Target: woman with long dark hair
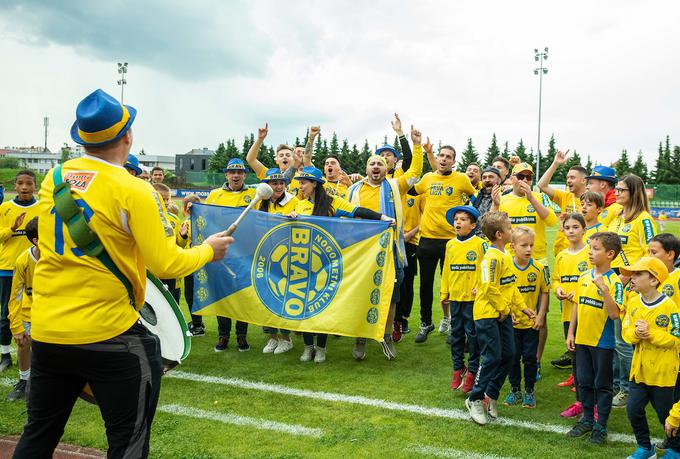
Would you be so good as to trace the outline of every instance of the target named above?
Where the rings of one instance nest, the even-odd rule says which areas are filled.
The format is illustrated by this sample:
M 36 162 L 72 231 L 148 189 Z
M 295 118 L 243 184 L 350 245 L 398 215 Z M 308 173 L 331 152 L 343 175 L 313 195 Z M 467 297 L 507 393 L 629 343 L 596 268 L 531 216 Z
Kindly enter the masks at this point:
M 297 177 L 302 194 L 306 198 L 298 203 L 294 212 L 288 215 L 294 218 L 298 215 L 303 215 L 329 217 L 342 217 L 389 221 L 395 223 L 392 218 L 363 207 L 356 206 L 342 198 L 328 194 L 323 185 L 325 181 L 322 173 L 319 169 L 310 166 L 303 168 Z M 326 357 L 327 334 L 316 333 L 316 347 L 314 343 L 314 334 L 305 332 L 303 338 L 305 345 L 303 353 L 300 358 L 300 362 L 308 362 L 312 360 L 317 363 L 324 362 Z

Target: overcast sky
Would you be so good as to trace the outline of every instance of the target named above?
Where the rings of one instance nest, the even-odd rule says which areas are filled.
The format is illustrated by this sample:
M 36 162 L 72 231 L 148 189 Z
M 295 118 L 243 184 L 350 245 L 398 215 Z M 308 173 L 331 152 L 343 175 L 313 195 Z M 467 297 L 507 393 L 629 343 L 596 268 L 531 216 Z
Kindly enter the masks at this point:
M 659 141 L 669 134 L 673 143 L 680 143 L 680 40 L 677 27 L 680 5 L 677 1 L 527 2 L 286 1 L 150 0 L 111 0 L 100 2 L 82 0 L 0 1 L 0 105 L 0 146 L 42 145 L 44 116 L 50 116 L 49 148 L 56 150 L 67 141 L 77 102 L 97 87 L 120 97 L 116 62 L 129 61 L 125 101 L 140 110 L 134 128 L 135 152 L 144 147 L 147 154 L 175 155 L 199 146 L 212 148 L 229 138 L 241 139 L 268 121 L 271 133 L 266 143 L 293 142 L 296 136 L 303 137 L 308 125 L 321 123 L 322 134 L 334 132 L 353 143 L 380 144 L 385 133 L 394 138 L 388 121 L 396 110 L 406 125 L 413 123 L 433 139 L 462 148 L 470 136 L 479 151 L 486 151 L 493 131 L 513 148 L 520 138 L 535 149 L 537 141 L 538 78 L 534 74 L 534 48 L 549 47 L 548 72 L 543 81 L 543 150 L 553 132 L 560 148 L 570 148 L 601 162 L 613 161 L 624 147 L 633 155 L 641 148 L 651 163 Z

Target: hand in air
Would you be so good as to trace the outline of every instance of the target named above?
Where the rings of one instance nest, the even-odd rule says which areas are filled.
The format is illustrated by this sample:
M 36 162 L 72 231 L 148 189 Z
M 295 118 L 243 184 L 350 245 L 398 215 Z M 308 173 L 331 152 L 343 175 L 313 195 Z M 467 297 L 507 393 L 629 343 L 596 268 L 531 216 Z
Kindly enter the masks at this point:
M 558 150 L 554 158 L 554 163 L 559 166 L 565 164 L 567 160 L 568 156 L 570 150 L 569 149 L 564 152 Z
M 265 126 L 262 128 L 258 128 L 258 139 L 262 141 L 267 137 L 268 133 L 268 123 L 265 123 Z
M 424 149 L 427 154 L 432 154 L 433 152 L 433 146 L 431 142 L 430 141 L 429 137 L 426 137 L 426 143 L 422 145 Z
M 420 145 L 422 140 L 422 135 L 420 131 L 416 129 L 411 124 L 411 135 L 412 141 L 414 145 Z M 429 139 L 428 137 L 428 141 L 429 143 Z
M 393 129 L 399 136 L 403 135 L 402 126 L 401 121 L 398 114 L 396 112 L 394 115 L 395 118 L 391 123 Z

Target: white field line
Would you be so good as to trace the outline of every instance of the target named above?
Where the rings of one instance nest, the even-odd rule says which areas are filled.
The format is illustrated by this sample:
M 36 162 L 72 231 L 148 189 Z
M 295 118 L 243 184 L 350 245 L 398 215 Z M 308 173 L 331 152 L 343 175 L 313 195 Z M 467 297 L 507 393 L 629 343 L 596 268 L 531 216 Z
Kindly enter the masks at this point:
M 233 414 L 213 412 L 179 405 L 162 405 L 157 409 L 162 412 L 199 419 L 203 419 L 216 421 L 228 424 L 253 427 L 258 429 L 269 430 L 296 435 L 314 437 L 322 437 L 323 431 L 317 428 L 311 428 L 294 424 L 287 424 L 268 420 L 241 416 Z
M 490 454 L 484 454 L 458 450 L 445 448 L 441 448 L 425 445 L 412 445 L 407 448 L 407 450 L 418 454 L 439 457 L 459 459 L 512 459 L 514 458 Z
M 204 383 L 216 384 L 280 394 L 333 402 L 355 404 L 388 410 L 406 412 L 426 416 L 469 421 L 469 415 L 467 410 L 429 407 L 411 404 L 391 402 L 386 400 L 367 398 L 368 397 L 293 388 L 276 384 L 250 381 L 237 378 L 228 378 L 203 375 L 176 370 L 168 373 L 166 377 Z M 492 424 L 565 435 L 570 428 L 566 426 L 525 421 L 508 418 L 500 418 Z M 608 440 L 632 444 L 636 441 L 633 435 L 609 432 Z

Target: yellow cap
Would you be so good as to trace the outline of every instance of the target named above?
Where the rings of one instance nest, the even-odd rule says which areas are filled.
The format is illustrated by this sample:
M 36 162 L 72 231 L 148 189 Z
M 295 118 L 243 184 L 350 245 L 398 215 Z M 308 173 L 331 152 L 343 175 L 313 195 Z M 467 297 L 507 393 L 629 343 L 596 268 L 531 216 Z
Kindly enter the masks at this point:
M 515 175 L 519 173 L 526 172 L 530 172 L 533 176 L 534 172 L 534 171 L 531 165 L 525 162 L 524 162 L 517 164 L 513 167 L 512 171 L 512 175 Z
M 667 268 L 662 261 L 654 257 L 641 257 L 634 265 L 620 268 L 620 273 L 626 276 L 631 276 L 633 272 L 638 272 L 647 271 L 661 283 L 663 283 L 667 278 L 669 273 Z

